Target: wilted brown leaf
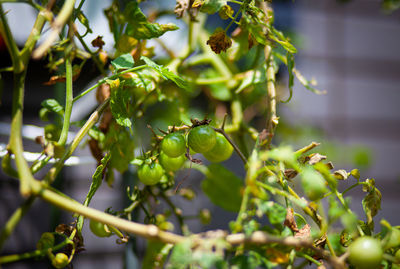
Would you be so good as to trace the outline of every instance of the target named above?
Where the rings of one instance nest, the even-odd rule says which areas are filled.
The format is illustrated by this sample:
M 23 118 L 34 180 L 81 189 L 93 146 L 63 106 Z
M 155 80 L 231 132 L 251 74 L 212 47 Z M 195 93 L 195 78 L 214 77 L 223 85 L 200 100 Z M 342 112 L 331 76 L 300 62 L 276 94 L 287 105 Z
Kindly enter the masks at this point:
M 305 226 L 299 230 L 294 236 L 298 238 L 310 238 L 311 236 L 311 228 L 309 224 L 305 224 L 307 225 L 303 225 Z
M 210 37 L 207 43 L 210 47 L 216 54 L 220 54 L 222 50 L 223 51 L 226 52 L 227 49 L 231 47 L 232 43 L 231 39 L 226 35 L 225 31 L 220 28 L 218 28 Z
M 291 229 L 292 231 L 296 233 L 299 232 L 296 221 L 295 221 L 293 208 L 287 208 L 287 212 L 286 217 L 284 223 L 284 225 Z
M 307 160 L 310 165 L 313 165 L 321 161 L 326 159 L 326 156 L 322 155 L 318 153 L 314 153 L 312 154 L 311 154 L 305 158 L 306 162 Z
M 100 49 L 98 50 L 101 50 L 105 44 L 106 43 L 102 40 L 102 36 L 97 36 L 91 43 L 93 47 L 96 47 Z

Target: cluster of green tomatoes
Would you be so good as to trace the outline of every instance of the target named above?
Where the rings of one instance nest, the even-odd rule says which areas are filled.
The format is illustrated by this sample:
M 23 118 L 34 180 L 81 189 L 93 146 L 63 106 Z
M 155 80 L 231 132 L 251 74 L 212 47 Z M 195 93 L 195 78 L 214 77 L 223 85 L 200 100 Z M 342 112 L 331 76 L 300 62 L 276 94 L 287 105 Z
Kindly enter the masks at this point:
M 147 158 L 138 169 L 138 177 L 140 181 L 146 185 L 154 185 L 160 182 L 165 177 L 165 173 L 174 172 L 182 168 L 183 165 L 190 153 L 202 153 L 207 160 L 211 162 L 221 162 L 229 159 L 233 151 L 233 147 L 221 133 L 216 132 L 213 128 L 208 125 L 200 125 L 191 128 L 186 135 L 178 131 L 172 132 L 165 135 L 161 140 L 159 153 L 156 159 L 154 158 Z

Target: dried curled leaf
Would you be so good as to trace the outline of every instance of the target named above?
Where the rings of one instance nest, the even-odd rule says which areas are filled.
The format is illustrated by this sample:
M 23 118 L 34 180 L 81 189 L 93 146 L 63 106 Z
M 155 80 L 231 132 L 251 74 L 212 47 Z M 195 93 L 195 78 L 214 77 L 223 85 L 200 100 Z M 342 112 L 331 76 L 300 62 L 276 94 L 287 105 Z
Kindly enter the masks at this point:
M 296 221 L 295 221 L 293 208 L 287 208 L 287 212 L 286 217 L 284 223 L 284 225 L 288 227 L 291 230 L 296 233 L 299 232 Z
M 105 44 L 106 43 L 102 40 L 102 36 L 97 36 L 91 43 L 93 47 L 96 47 L 100 49 L 98 50 L 101 50 Z
M 232 46 L 232 42 L 230 38 L 226 35 L 225 31 L 220 28 L 217 28 L 215 32 L 212 34 L 207 42 L 207 43 L 210 47 L 216 54 L 220 54 L 222 50 L 223 51 L 226 52 L 226 50 Z
M 309 224 L 307 224 L 303 226 L 304 227 L 299 230 L 299 231 L 295 233 L 295 237 L 300 238 L 310 238 L 311 236 L 311 228 Z
M 321 161 L 326 159 L 326 156 L 322 155 L 318 153 L 313 153 L 306 157 L 306 162 L 307 160 L 310 165 L 313 165 Z

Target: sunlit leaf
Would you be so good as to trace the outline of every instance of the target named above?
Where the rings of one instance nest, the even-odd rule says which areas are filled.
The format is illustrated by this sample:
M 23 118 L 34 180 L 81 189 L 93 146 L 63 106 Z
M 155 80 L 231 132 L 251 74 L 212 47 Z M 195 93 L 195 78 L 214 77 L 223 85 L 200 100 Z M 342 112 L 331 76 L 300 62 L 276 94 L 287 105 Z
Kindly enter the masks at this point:
M 128 69 L 133 67 L 134 66 L 134 62 L 133 58 L 131 54 L 127 53 L 120 56 L 111 62 L 112 65 L 115 69 L 117 71 L 121 69 Z
M 140 9 L 138 3 L 135 1 L 130 1 L 127 5 L 124 11 L 125 18 L 127 19 L 128 23 L 125 31 L 128 35 L 133 37 L 137 39 L 149 39 L 158 37 L 164 34 L 165 32 L 180 29 L 174 24 L 170 23 L 166 24 L 150 23 Z
M 161 65 L 156 64 L 155 62 L 144 56 L 142 56 L 141 59 L 150 67 L 156 71 L 165 79 L 173 81 L 178 87 L 182 88 L 186 88 L 188 87 L 188 83 L 183 79 L 174 73 L 172 72 L 167 68 Z

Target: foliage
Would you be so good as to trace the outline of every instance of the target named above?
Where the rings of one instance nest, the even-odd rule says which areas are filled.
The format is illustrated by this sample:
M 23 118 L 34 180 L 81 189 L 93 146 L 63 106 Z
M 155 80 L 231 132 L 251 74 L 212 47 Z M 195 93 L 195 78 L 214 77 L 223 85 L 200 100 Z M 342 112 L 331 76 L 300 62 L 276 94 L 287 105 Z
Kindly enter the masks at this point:
M 92 31 L 91 23 L 82 11 L 83 0 L 75 7 L 75 0 L 66 0 L 59 6 L 57 1 L 24 1 L 39 11 L 32 33 L 21 50 L 17 46 L 8 25 L 5 11 L 0 7 L 0 29 L 13 63 L 12 67 L 2 70 L 14 72 L 12 124 L 7 152 L 2 161 L 2 171 L 19 180 L 21 195 L 27 199 L 2 228 L 0 239 L 0 248 L 35 199 L 39 198 L 64 210 L 74 212 L 72 225 L 59 224 L 55 232 L 44 232 L 37 245 L 37 250 L 23 255 L 0 256 L 0 264 L 27 258 L 48 257 L 55 268 L 67 267 L 83 249 L 84 234 L 82 228 L 86 219 L 90 219 L 93 232 L 100 236 L 117 236 L 119 243 L 127 243 L 130 235 L 148 238 L 146 254 L 142 262 L 144 268 L 247 268 L 304 267 L 311 262 L 323 269 L 325 265 L 335 268 L 345 268 L 349 265 L 365 264 L 357 259 L 364 253 L 354 254 L 358 242 L 374 242 L 374 265 L 392 269 L 399 264 L 400 230 L 381 220 L 381 232 L 376 233 L 374 219 L 380 209 L 381 195 L 373 179 L 363 179 L 358 170 L 334 170 L 328 157 L 314 151 L 320 145 L 314 141 L 298 150 L 274 144 L 273 138 L 280 120 L 276 110 L 279 102 L 290 102 L 295 78 L 310 91 L 321 94 L 295 67 L 296 48 L 289 37 L 274 27 L 274 13 L 268 1 L 177 0 L 174 12 L 185 23 L 188 30 L 187 44 L 178 54 L 157 38 L 170 31 L 180 32 L 175 24 L 159 24 L 154 21 L 171 10 L 157 10 L 147 16 L 140 8 L 140 1 L 113 1 L 104 13 L 114 38 L 114 52 L 103 51 L 104 42 L 100 36 L 91 42 L 92 50 L 82 37 Z M 21 133 L 24 89 L 27 65 L 31 57 L 47 60 L 49 71 L 59 70 L 46 84 L 65 83 L 65 105 L 49 98 L 41 103 L 40 117 L 45 123 L 43 136 L 36 139 L 43 148 L 42 157 L 30 165 L 24 158 Z M 195 217 L 204 224 L 210 223 L 211 213 L 204 208 L 195 216 L 188 216 L 172 202 L 171 196 L 180 195 L 192 203 L 195 192 L 175 181 L 177 173 L 184 169 L 195 169 L 205 175 L 200 188 L 215 205 L 238 215 L 229 225 L 230 231 L 212 230 L 199 234 L 192 234 L 185 222 L 187 218 Z M 69 158 L 85 140 L 98 164 L 85 200 L 82 205 L 51 186 Z M 125 191 L 130 203 L 126 208 L 99 211 L 88 206 L 104 179 L 112 187 L 115 172 L 128 173 L 133 172 L 139 180 Z M 85 122 L 78 123 L 80 129 L 71 142 L 67 143 L 72 106 L 93 89 L 97 91 L 98 107 Z M 88 62 L 93 62 L 102 78 L 93 86 L 73 96 L 72 85 Z M 358 186 L 366 193 L 362 203 L 366 218 L 360 218 L 350 209 L 348 192 Z M 287 100 L 277 100 L 276 76 L 282 62 L 289 75 Z M 233 151 L 242 160 L 245 173 L 243 178 L 226 168 L 222 162 L 230 158 Z M 213 14 L 228 22 L 228 26 L 208 32 L 204 26 L 207 17 Z M 35 49 L 39 35 L 43 35 L 45 22 L 50 22 L 51 30 L 45 41 Z M 148 40 L 157 40 L 168 53 L 156 55 Z M 154 200 L 165 202 L 169 209 L 157 213 L 151 208 Z M 36 176 L 51 160 L 55 162 L 40 181 Z M 388 9 L 397 8 L 398 1 L 384 1 L 383 6 Z M 74 25 L 79 21 L 87 30 L 82 35 Z M 352 181 L 352 185 L 341 192 L 342 181 Z M 255 116 L 265 119 L 264 126 L 257 126 Z M 137 214 L 145 214 L 144 223 L 138 223 Z M 194 105 L 207 98 L 208 107 Z M 245 117 L 244 110 L 254 111 L 254 117 Z M 174 228 L 173 217 L 177 220 L 181 234 Z M 202 163 L 200 153 L 213 163 Z M 148 135 L 146 124 L 152 133 L 151 140 L 145 139 Z M 192 115 L 201 115 L 199 120 Z

